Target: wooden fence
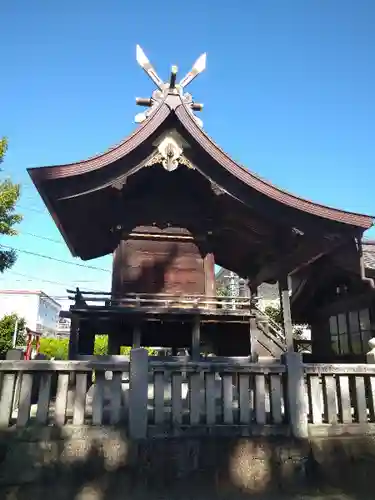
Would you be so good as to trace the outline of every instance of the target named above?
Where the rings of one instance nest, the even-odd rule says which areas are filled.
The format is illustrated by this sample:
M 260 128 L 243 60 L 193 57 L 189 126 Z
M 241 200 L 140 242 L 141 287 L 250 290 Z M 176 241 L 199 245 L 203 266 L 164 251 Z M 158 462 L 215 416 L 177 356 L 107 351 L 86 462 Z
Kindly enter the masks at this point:
M 362 433 L 375 433 L 375 364 L 305 364 L 304 369 L 306 382 L 307 412 L 310 433 L 323 436 L 328 435 Z
M 301 354 L 286 353 L 284 362 L 250 363 L 244 358 L 218 358 L 197 362 L 182 358 L 159 359 L 148 356 L 144 349 L 133 349 L 129 360 L 125 357 L 71 361 L 0 361 L 0 428 L 8 428 L 35 425 L 124 425 L 132 437 L 141 438 L 158 433 L 176 435 L 189 433 L 200 434 L 209 433 L 250 435 L 261 434 L 292 434 L 298 437 L 352 433 L 375 433 L 375 365 L 351 365 L 303 364 Z

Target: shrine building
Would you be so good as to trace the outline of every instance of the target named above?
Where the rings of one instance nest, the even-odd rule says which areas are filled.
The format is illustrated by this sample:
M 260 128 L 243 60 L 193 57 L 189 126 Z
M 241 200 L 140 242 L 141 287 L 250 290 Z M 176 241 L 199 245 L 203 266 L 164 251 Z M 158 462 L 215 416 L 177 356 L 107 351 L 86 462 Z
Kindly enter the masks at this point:
M 179 348 L 186 348 L 195 360 L 207 350 L 219 356 L 279 357 L 285 350 L 293 350 L 292 313 L 299 321 L 313 324 L 315 354 L 328 349 L 327 316 L 313 314 L 320 306 L 314 292 L 328 285 L 322 267 L 329 269 L 332 261 L 344 263 L 364 286 L 368 285 L 363 271 L 362 234 L 373 225 L 373 217 L 324 206 L 289 193 L 260 178 L 226 154 L 205 131 L 197 114 L 204 106 L 194 101 L 185 88 L 205 67 L 205 55 L 200 57 L 189 74 L 177 84 L 177 68 L 173 66 L 168 82 L 162 82 L 139 46 L 136 59 L 157 86 L 150 99 L 138 99 L 137 103 L 146 107 L 146 112 L 137 116 L 138 125 L 132 134 L 102 154 L 70 164 L 30 168 L 29 174 L 73 256 L 86 261 L 113 253 L 112 289 L 99 294 L 77 290 L 71 311 L 70 358 L 92 354 L 95 334 L 109 334 L 109 354 L 119 354 L 121 345 L 169 347 L 175 354 Z M 283 310 L 284 328 L 279 331 L 256 307 L 257 287 L 264 283 L 278 283 Z M 250 291 L 245 297 L 217 297 L 215 287 L 215 265 L 230 270 L 245 279 Z M 297 291 L 290 306 L 290 282 Z M 319 292 L 319 300 L 330 301 L 329 293 Z

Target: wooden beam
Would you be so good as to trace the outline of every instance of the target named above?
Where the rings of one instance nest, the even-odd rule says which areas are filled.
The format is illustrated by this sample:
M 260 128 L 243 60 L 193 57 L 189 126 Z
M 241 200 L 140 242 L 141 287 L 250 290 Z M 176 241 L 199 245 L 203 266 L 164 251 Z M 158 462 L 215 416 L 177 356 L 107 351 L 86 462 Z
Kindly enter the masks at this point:
M 267 264 L 259 270 L 255 277 L 249 279 L 255 285 L 259 285 L 265 282 L 273 279 L 277 280 L 279 276 L 290 275 L 309 265 L 327 253 L 331 251 L 344 241 L 341 239 L 330 240 L 323 236 L 318 242 L 315 240 L 313 241 L 309 238 L 304 240 L 302 246 L 293 252 L 282 257 L 280 252 L 280 259 L 268 265 Z

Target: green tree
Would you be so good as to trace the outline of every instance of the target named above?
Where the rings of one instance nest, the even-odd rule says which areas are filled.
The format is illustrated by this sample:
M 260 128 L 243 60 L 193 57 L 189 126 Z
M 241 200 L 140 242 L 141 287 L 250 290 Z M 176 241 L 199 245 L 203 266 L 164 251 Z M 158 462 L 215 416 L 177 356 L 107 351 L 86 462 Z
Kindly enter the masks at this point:
M 296 346 L 298 351 L 306 349 L 303 333 L 304 333 L 304 329 L 309 325 L 299 325 L 293 324 L 293 336 L 296 342 Z M 269 317 L 282 328 L 284 328 L 283 321 L 283 316 L 281 307 L 267 306 L 265 309 L 265 314 Z
M 272 306 L 267 306 L 265 309 L 265 314 L 269 317 L 277 324 L 281 327 L 283 328 L 283 318 L 282 311 L 280 307 Z
M 15 314 L 11 314 L 9 315 L 5 315 L 0 321 L 0 357 L 4 357 L 8 350 L 12 348 L 12 344 L 14 332 L 17 322 L 17 331 L 16 346 L 24 345 L 25 341 L 24 332 L 25 327 L 25 323 L 24 319 L 19 317 Z
M 219 297 L 226 297 L 230 296 L 230 289 L 229 285 L 219 284 L 218 283 L 216 291 L 216 295 Z
M 1 140 L 0 138 L 0 163 L 2 162 L 6 152 L 7 148 L 7 140 L 6 138 L 2 138 Z
M 17 234 L 17 233 L 13 226 L 22 221 L 22 216 L 16 213 L 15 208 L 20 196 L 20 185 L 12 183 L 8 178 L 0 182 L 0 235 L 12 236 Z M 0 246 L 0 273 L 11 267 L 16 262 L 16 254 L 13 250 L 3 249 Z M 0 140 L 0 164 L 2 163 L 7 149 L 7 141 L 5 137 Z

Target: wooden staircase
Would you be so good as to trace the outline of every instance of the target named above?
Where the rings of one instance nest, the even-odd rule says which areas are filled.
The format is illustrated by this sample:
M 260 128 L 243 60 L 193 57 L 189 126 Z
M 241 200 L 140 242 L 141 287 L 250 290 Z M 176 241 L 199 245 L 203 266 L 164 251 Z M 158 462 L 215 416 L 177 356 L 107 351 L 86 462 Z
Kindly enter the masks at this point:
M 270 357 L 279 358 L 286 350 L 286 340 L 284 330 L 264 312 L 258 308 L 255 309 L 256 319 L 256 330 L 254 334 L 255 338 L 255 348 L 260 358 L 261 357 Z

